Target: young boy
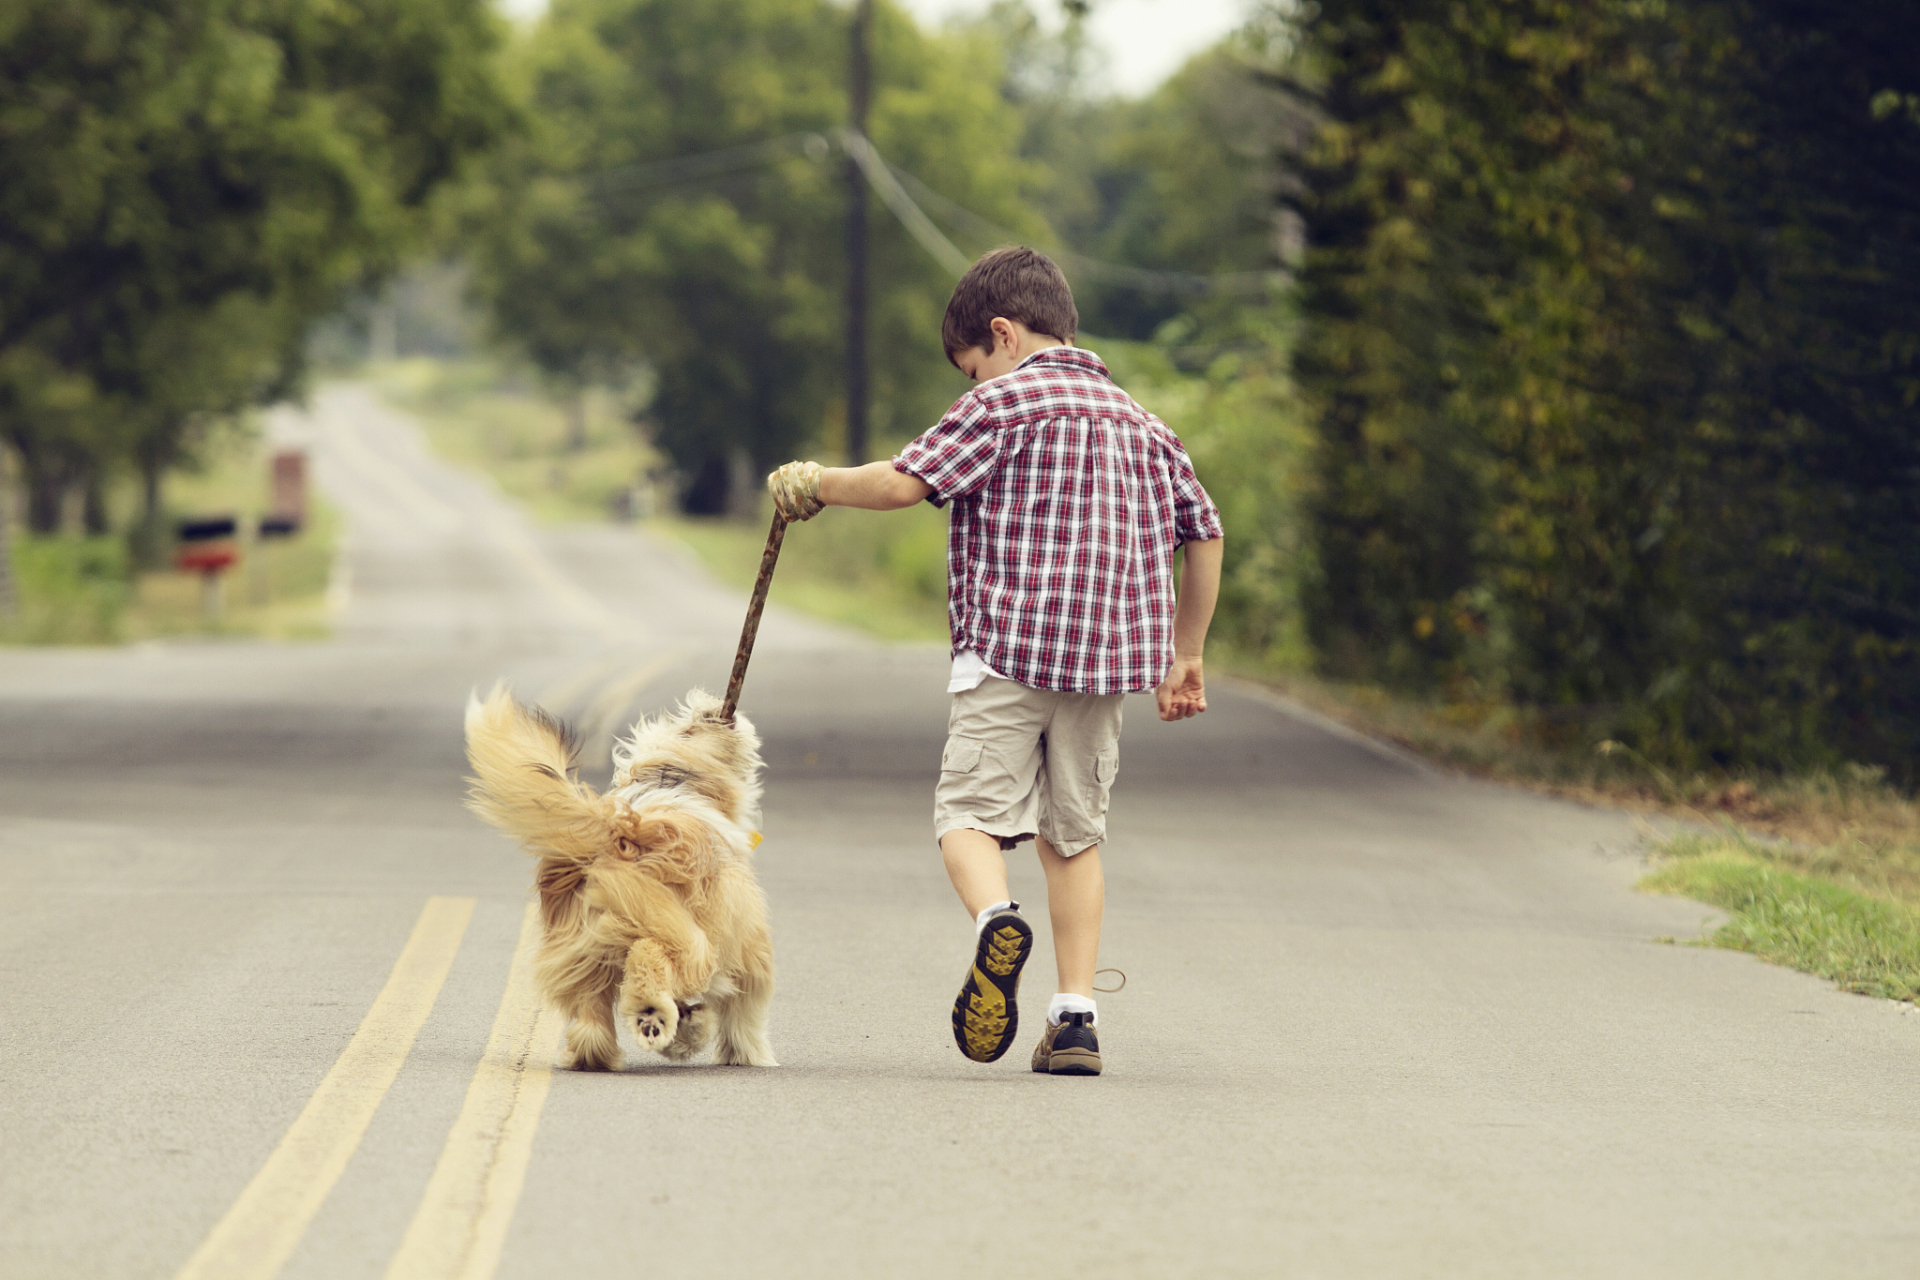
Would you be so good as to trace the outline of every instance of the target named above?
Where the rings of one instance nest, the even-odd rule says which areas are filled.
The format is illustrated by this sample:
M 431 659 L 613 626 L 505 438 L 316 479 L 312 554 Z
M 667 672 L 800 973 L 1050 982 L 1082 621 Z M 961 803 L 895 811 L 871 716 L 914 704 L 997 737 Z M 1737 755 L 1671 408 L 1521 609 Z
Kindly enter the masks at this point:
M 1059 980 L 1032 1063 L 1034 1072 L 1097 1076 L 1101 1068 L 1093 987 L 1105 895 L 1099 851 L 1114 776 L 1124 694 L 1154 689 L 1163 720 L 1185 719 L 1206 710 L 1201 657 L 1220 579 L 1222 526 L 1177 437 L 1112 383 L 1097 356 L 1072 346 L 1078 318 L 1068 285 L 1053 262 L 1033 249 L 1010 248 L 987 254 L 966 273 L 949 301 L 942 332 L 948 358 L 977 385 L 895 459 L 844 469 L 794 462 L 769 475 L 768 485 L 782 514 L 803 521 L 827 504 L 890 511 L 924 500 L 951 507 L 948 556 L 953 708 L 935 801 L 935 830 L 952 883 L 977 924 L 976 955 L 953 1010 L 955 1040 L 968 1058 L 992 1063 L 1005 1053 L 1017 1031 L 1016 991 L 1033 933 L 1009 895 L 1004 851 L 1033 838 L 1045 875 Z M 1182 546 L 1186 565 L 1176 607 L 1170 558 Z

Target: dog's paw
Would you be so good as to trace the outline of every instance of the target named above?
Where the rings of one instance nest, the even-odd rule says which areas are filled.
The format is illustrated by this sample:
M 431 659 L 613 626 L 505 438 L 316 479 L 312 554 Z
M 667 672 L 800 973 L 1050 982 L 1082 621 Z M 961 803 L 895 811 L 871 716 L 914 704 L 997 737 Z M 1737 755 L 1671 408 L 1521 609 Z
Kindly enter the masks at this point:
M 596 1045 L 571 1049 L 564 1055 L 563 1065 L 566 1069 L 581 1071 L 617 1071 L 622 1067 L 623 1055 L 617 1047 L 609 1049 Z
M 723 1036 L 714 1058 L 715 1065 L 735 1065 L 755 1067 L 775 1067 L 779 1065 L 771 1050 L 763 1040 L 756 1041 L 737 1042 L 734 1038 Z
M 564 1067 L 572 1070 L 589 1071 L 616 1071 L 622 1066 L 623 1056 L 611 1024 L 592 1020 L 576 1020 L 569 1023 L 566 1036 L 567 1051 L 563 1060 Z
M 679 1011 L 675 1003 L 668 998 L 640 999 L 633 1015 L 635 1030 L 641 1044 L 658 1052 L 665 1052 L 675 1039 L 680 1020 Z
M 712 1044 L 717 1019 L 709 1007 L 702 1005 L 687 1006 L 682 1004 L 678 1009 L 680 1017 L 678 1029 L 673 1039 L 662 1051 L 671 1061 L 685 1061 L 707 1049 Z

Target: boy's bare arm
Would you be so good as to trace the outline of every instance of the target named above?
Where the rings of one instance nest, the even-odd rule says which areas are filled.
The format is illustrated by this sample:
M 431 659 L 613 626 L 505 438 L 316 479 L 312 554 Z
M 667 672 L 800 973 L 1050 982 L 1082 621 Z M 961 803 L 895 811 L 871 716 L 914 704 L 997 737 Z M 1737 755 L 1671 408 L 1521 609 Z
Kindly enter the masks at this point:
M 890 461 L 882 460 L 854 468 L 823 468 L 812 462 L 790 462 L 769 475 L 766 483 L 779 511 L 789 520 L 807 520 L 828 504 L 875 510 L 901 510 L 927 498 L 932 492 L 931 486 L 917 477 L 896 470 Z
M 1175 658 L 1169 672 L 1155 693 L 1160 717 L 1166 721 L 1190 718 L 1207 710 L 1203 670 L 1203 655 L 1206 638 L 1218 596 L 1223 556 L 1223 538 L 1184 543 L 1184 569 L 1174 617 Z
M 932 492 L 932 487 L 918 477 L 896 470 L 891 461 L 881 460 L 855 468 L 825 468 L 821 474 L 820 499 L 826 505 L 837 505 L 872 510 L 889 510 L 904 509 L 926 499 Z

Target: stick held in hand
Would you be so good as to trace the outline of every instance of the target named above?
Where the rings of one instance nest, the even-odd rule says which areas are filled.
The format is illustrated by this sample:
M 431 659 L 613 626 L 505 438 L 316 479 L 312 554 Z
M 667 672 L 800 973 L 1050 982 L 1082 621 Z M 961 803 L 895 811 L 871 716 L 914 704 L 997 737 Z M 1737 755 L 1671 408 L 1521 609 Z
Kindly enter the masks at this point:
M 722 716 L 728 723 L 734 719 L 747 668 L 754 645 L 760 620 L 788 522 L 776 509 L 754 585 L 722 709 Z

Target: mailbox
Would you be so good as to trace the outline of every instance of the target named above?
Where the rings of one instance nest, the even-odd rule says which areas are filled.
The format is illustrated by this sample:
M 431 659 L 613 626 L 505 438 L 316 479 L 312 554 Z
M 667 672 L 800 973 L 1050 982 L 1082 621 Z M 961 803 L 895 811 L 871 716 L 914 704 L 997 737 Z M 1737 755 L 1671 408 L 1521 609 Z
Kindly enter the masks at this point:
M 203 612 L 209 621 L 217 619 L 222 611 L 220 575 L 239 560 L 239 551 L 236 539 L 239 524 L 233 516 L 212 516 L 185 520 L 178 525 L 179 543 L 175 556 L 176 567 L 183 572 L 200 573 L 203 583 Z

